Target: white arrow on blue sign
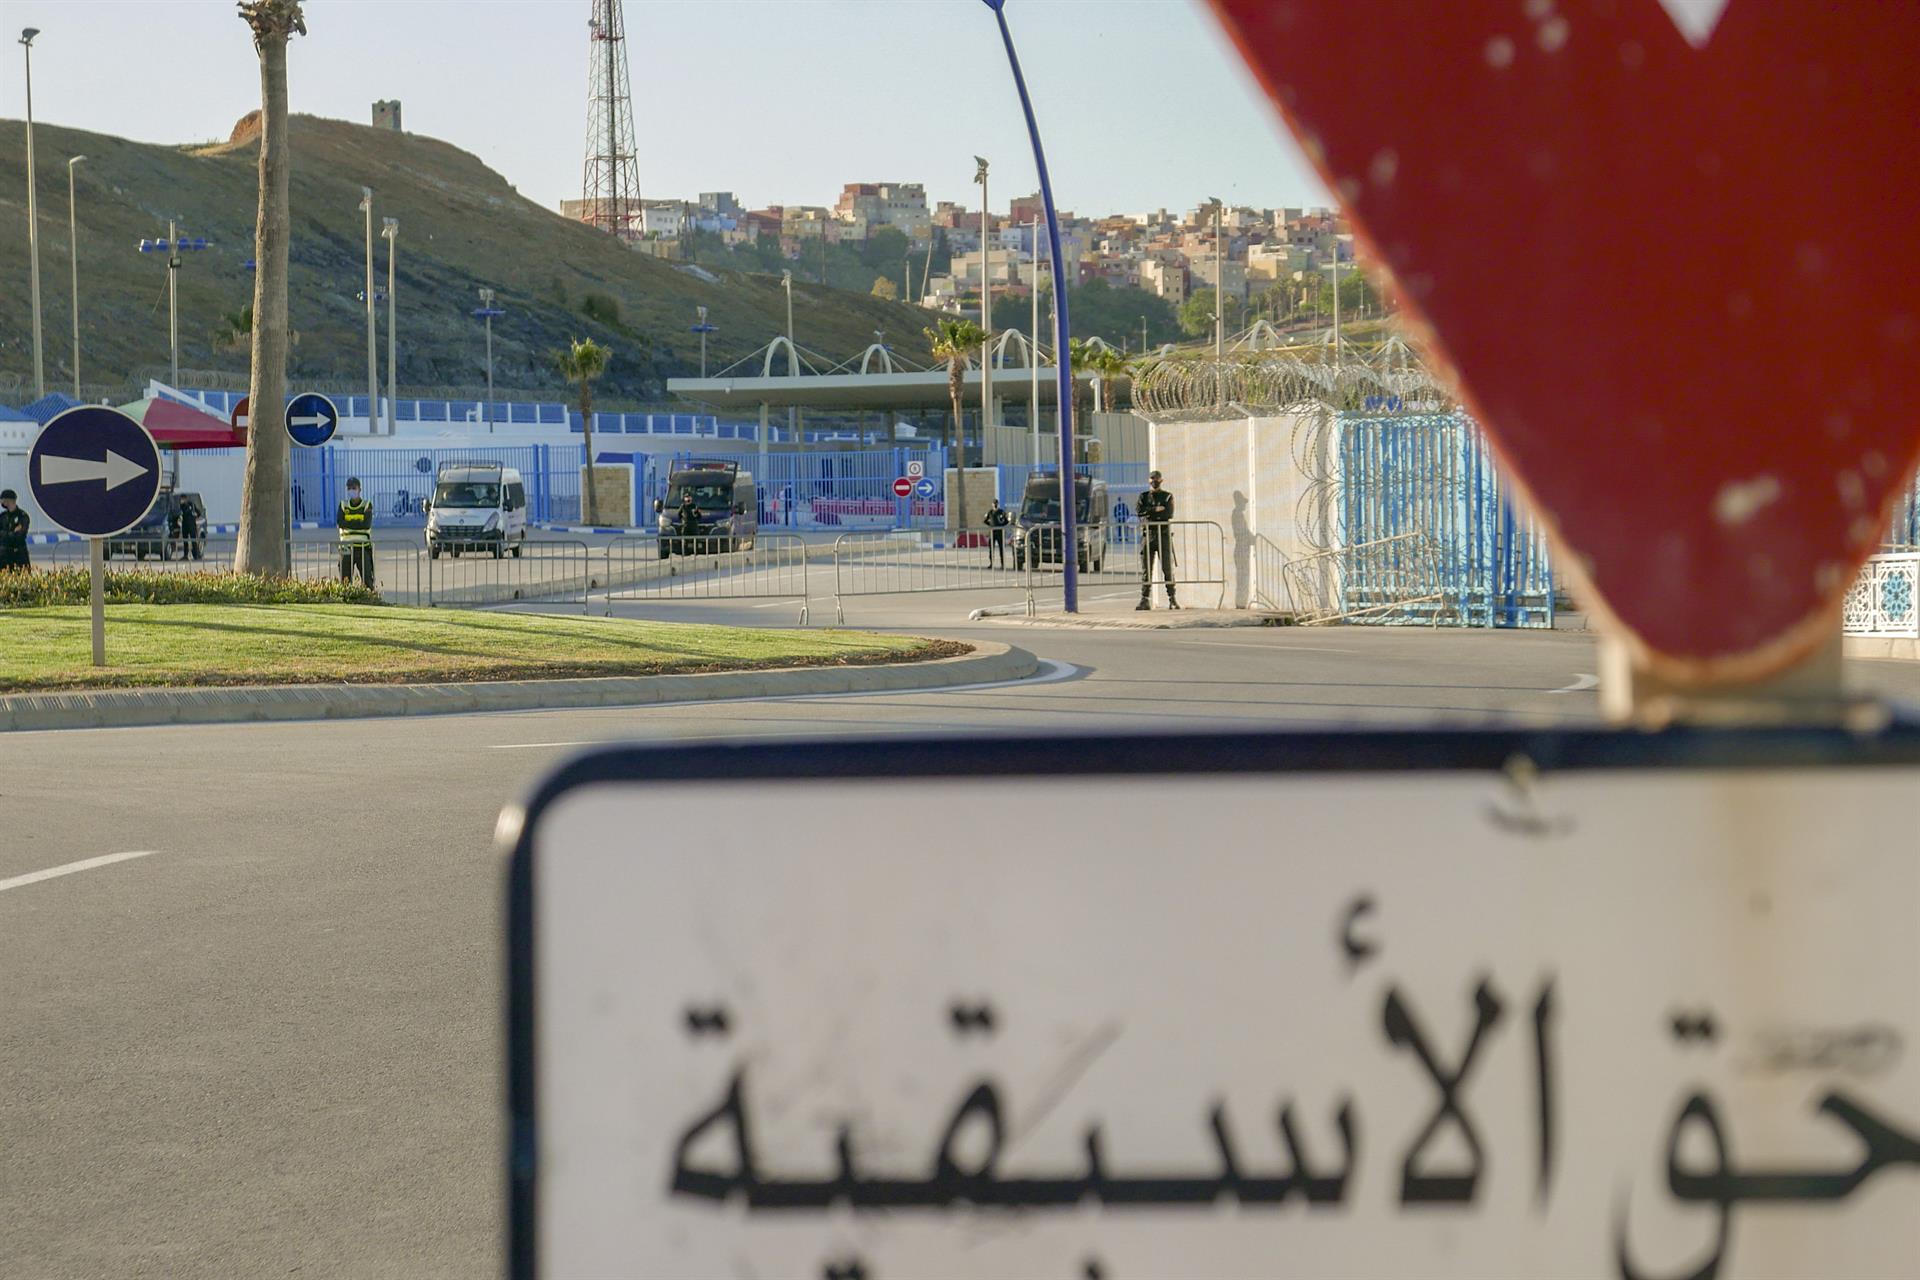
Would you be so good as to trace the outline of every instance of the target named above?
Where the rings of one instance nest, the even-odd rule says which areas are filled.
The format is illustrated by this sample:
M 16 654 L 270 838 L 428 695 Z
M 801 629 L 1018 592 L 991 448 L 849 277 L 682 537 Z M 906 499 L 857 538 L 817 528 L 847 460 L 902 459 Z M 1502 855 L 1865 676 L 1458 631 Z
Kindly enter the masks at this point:
M 936 490 L 935 484 L 931 479 L 923 478 L 914 487 L 916 495 L 923 499 L 932 498 Z
M 116 409 L 99 406 L 77 406 L 56 416 L 41 430 L 29 454 L 28 479 L 34 501 L 54 525 L 87 537 L 110 537 L 131 528 L 148 512 L 159 492 L 161 473 L 159 451 L 152 437 L 140 423 Z
M 326 444 L 334 436 L 338 423 L 339 415 L 336 407 L 328 397 L 317 393 L 304 393 L 293 398 L 287 407 L 286 429 L 293 442 L 304 447 L 315 447 Z

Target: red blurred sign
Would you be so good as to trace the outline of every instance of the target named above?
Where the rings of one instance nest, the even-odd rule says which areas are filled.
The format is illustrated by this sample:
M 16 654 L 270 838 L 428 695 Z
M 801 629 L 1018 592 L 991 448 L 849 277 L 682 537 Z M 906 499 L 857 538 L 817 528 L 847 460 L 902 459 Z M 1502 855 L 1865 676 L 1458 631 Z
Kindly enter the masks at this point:
M 913 488 L 913 481 L 905 477 L 899 477 L 893 483 L 893 491 L 898 498 L 906 498 L 910 496 Z
M 1754 679 L 1791 664 L 1836 633 L 1838 606 L 1864 557 L 1876 549 L 1920 448 L 1920 422 L 1909 386 L 1920 349 L 1920 186 L 1909 173 L 1912 123 L 1920 114 L 1920 6 L 1731 0 L 1713 22 L 1712 6 L 1669 9 L 1654 0 L 1477 0 L 1410 5 L 1398 0 L 1212 0 L 1231 34 L 1380 262 L 1457 370 L 1466 396 L 1578 572 L 1637 641 L 1641 659 L 1673 680 Z
M 243 442 L 246 438 L 246 434 L 249 428 L 249 415 L 250 397 L 244 395 L 234 406 L 230 415 L 230 425 L 239 435 Z

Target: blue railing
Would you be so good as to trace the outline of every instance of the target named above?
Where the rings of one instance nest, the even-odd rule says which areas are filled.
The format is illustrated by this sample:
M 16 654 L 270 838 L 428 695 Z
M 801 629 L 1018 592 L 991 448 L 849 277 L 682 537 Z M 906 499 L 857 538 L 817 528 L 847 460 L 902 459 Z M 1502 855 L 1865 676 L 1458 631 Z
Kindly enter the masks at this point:
M 1514 502 L 1513 487 L 1500 476 L 1480 428 L 1463 414 L 1384 416 L 1344 414 L 1339 416 L 1337 505 L 1333 535 L 1336 545 L 1357 545 L 1408 534 L 1424 534 L 1437 548 L 1446 602 L 1414 607 L 1398 621 L 1439 615 L 1477 626 L 1550 627 L 1556 586 L 1544 530 Z

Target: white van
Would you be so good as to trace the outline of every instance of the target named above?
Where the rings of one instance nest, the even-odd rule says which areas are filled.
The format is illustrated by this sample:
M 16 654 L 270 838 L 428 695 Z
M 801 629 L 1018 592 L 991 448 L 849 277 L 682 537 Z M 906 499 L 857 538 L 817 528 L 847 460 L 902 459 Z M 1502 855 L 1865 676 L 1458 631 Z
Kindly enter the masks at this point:
M 520 558 L 527 535 L 527 503 L 524 482 L 518 471 L 495 463 L 443 463 L 436 478 L 435 492 L 428 506 L 427 543 L 430 557 L 438 558 L 443 550 L 457 558 L 462 551 L 489 552 L 497 559 L 509 552 Z

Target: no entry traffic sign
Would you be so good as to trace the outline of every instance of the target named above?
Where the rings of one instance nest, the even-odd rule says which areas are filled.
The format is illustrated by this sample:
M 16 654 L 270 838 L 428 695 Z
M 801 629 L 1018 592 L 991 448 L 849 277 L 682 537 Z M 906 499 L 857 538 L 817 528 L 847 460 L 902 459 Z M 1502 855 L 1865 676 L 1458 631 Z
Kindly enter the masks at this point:
M 242 396 L 235 404 L 230 414 L 230 425 L 235 431 L 243 434 L 249 430 L 250 424 L 250 396 Z
M 100 406 L 80 406 L 65 411 L 48 422 L 34 442 L 29 457 L 29 485 L 35 502 L 52 522 L 73 533 L 100 539 L 128 530 L 148 512 L 158 494 L 161 475 L 159 452 L 151 436 L 140 424 L 119 410 Z
M 913 481 L 906 477 L 899 477 L 893 483 L 893 491 L 897 497 L 902 498 L 909 497 L 913 490 Z
M 1643 664 L 1679 681 L 1749 680 L 1789 666 L 1835 633 L 1839 604 L 1863 558 L 1875 548 L 1920 447 L 1920 413 L 1908 389 L 1920 345 L 1920 184 L 1909 180 L 1912 120 L 1920 115 L 1920 6 L 1779 4 L 1461 0 L 1410 6 L 1399 0 L 1213 0 L 1229 32 L 1418 318 L 1427 324 L 1459 374 L 1466 396 L 1580 573 L 1637 641 Z M 1824 193 L 1818 201 L 1779 198 L 1780 170 L 1789 156 L 1796 188 Z
M 293 442 L 304 447 L 315 447 L 323 445 L 333 438 L 338 424 L 338 411 L 329 397 L 316 393 L 303 393 L 290 400 L 287 410 L 286 430 Z

